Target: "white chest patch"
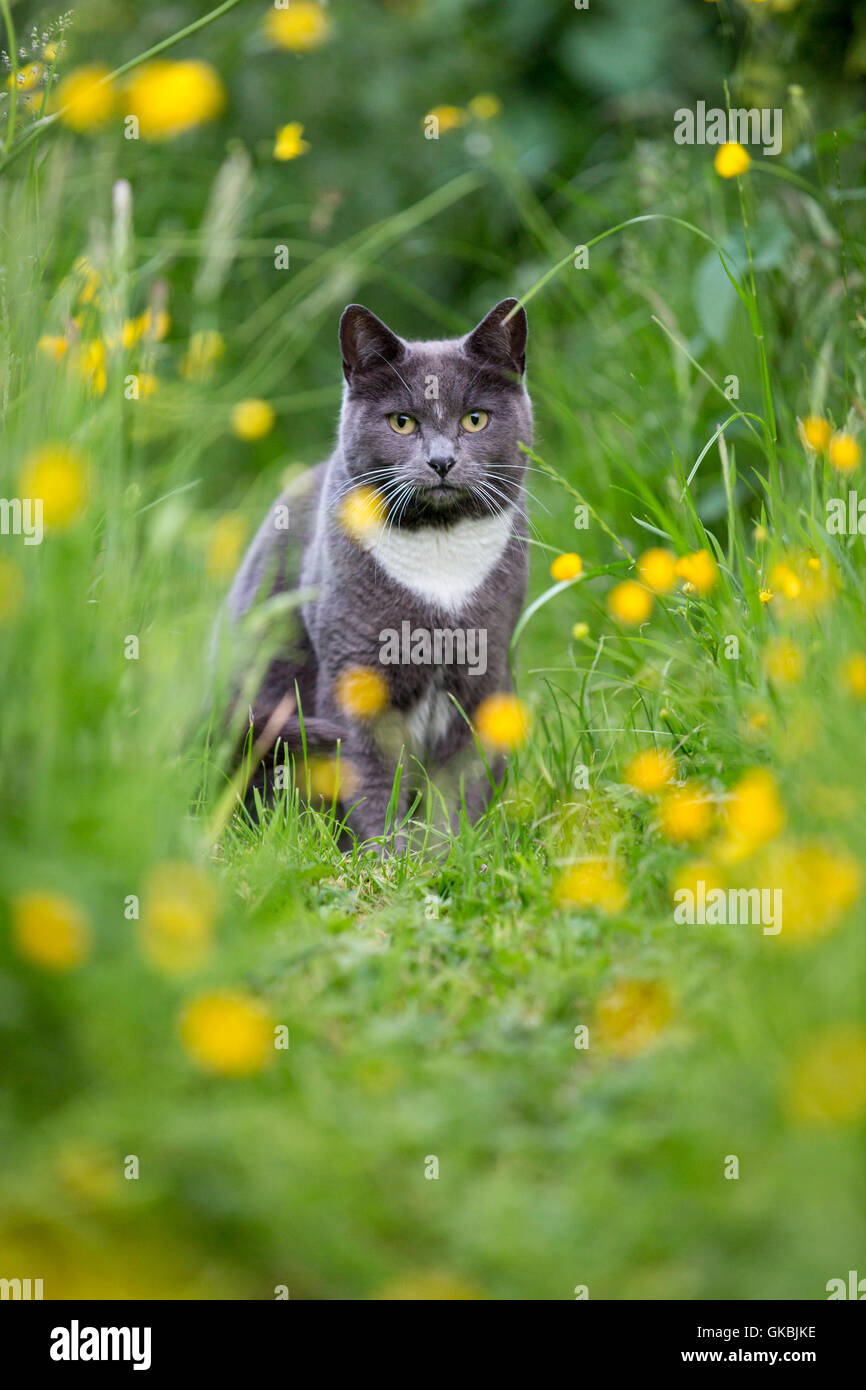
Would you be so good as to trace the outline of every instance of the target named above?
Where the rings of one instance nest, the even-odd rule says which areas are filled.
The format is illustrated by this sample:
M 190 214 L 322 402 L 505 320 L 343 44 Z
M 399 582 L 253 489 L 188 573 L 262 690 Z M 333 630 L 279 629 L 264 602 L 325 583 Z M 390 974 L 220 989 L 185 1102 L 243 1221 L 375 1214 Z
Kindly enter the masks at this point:
M 426 692 L 409 713 L 407 720 L 408 741 L 412 752 L 421 756 L 430 752 L 446 734 L 456 710 L 447 693 L 431 683 Z
M 425 527 L 415 531 L 403 531 L 385 528 L 364 540 L 363 544 L 391 578 L 419 597 L 454 612 L 474 593 L 501 558 L 512 532 L 512 513 L 510 509 L 504 514 L 460 521 L 448 528 Z

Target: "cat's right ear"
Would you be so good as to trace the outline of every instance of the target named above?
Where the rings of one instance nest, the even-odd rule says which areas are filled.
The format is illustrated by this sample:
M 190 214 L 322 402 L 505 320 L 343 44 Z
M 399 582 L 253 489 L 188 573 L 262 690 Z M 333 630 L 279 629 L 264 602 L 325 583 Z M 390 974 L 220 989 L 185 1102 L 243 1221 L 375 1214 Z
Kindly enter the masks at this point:
M 339 334 L 344 375 L 350 384 L 358 375 L 375 368 L 379 363 L 397 361 L 403 352 L 403 343 L 376 315 L 362 305 L 352 304 L 345 309 L 341 317 Z

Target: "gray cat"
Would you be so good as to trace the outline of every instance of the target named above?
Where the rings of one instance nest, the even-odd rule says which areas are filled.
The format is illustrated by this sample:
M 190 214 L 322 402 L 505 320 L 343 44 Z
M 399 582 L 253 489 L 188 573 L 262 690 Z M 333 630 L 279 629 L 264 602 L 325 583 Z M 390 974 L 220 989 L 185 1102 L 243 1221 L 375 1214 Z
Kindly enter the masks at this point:
M 419 787 L 431 779 L 454 827 L 464 806 L 469 818 L 476 818 L 489 800 L 490 781 L 461 708 L 470 719 L 485 696 L 511 689 L 507 648 L 525 597 L 527 573 L 524 459 L 517 443 L 532 441 L 531 405 L 524 383 L 527 316 L 514 299 L 505 299 L 465 338 L 409 343 L 360 304 L 346 307 L 340 325 L 344 388 L 337 447 L 328 461 L 304 476 L 304 485 L 280 496 L 250 546 L 228 597 L 229 614 L 236 622 L 264 599 L 300 588 L 307 594 L 293 632 L 286 626 L 251 708 L 248 741 L 262 760 L 253 784 L 266 791 L 287 752 L 333 757 L 339 741 L 340 800 L 359 838 L 379 837 L 405 819 Z M 399 795 L 391 798 L 399 763 Z

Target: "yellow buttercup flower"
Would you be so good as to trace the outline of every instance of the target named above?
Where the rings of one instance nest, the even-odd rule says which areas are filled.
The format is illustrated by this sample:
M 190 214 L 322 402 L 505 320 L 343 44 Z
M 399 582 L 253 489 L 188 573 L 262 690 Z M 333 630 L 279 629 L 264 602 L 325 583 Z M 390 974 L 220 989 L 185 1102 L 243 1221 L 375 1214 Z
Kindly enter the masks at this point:
M 475 118 L 484 121 L 492 119 L 499 115 L 502 109 L 502 101 L 493 93 L 482 93 L 471 99 L 468 105 L 471 113 Z
M 224 109 L 226 96 L 220 76 L 210 64 L 200 60 L 156 60 L 135 71 L 126 86 L 125 97 L 128 113 L 138 118 L 140 136 L 155 141 L 170 140 L 200 125 L 216 119 Z
M 638 753 L 627 764 L 624 773 L 624 781 L 636 789 L 647 794 L 657 794 L 675 777 L 676 768 L 675 761 L 671 753 L 664 749 L 649 749 Z
M 140 336 L 146 340 L 153 341 L 160 341 L 166 337 L 170 327 L 170 317 L 167 311 L 163 309 L 152 310 L 148 307 L 136 322 L 140 331 Z
M 699 883 L 703 883 L 706 894 L 725 887 L 725 881 L 717 865 L 707 859 L 691 860 L 677 870 L 671 882 L 671 895 L 676 903 L 676 893 L 686 890 L 697 897 Z
M 558 556 L 551 564 L 550 572 L 554 580 L 558 582 L 574 579 L 582 573 L 583 563 L 580 557 L 575 553 L 565 553 Z
M 843 431 L 834 435 L 830 443 L 829 450 L 830 462 L 838 472 L 850 472 L 858 466 L 861 460 L 861 449 L 857 440 L 849 433 Z
M 305 125 L 299 122 L 292 122 L 277 128 L 274 150 L 274 158 L 279 161 L 290 161 L 306 153 L 310 148 L 309 143 L 302 138 Z
M 203 382 L 212 376 L 215 364 L 225 353 L 225 344 L 221 334 L 215 330 L 201 330 L 191 336 L 188 349 L 181 363 L 181 373 L 187 380 Z
M 103 65 L 93 64 L 77 68 L 61 81 L 51 103 L 51 110 L 59 113 L 60 120 L 76 132 L 83 133 L 94 131 L 105 125 L 115 112 L 116 98 L 113 84 L 108 81 L 109 69 Z
M 595 1013 L 595 1033 L 602 1050 L 624 1057 L 633 1057 L 645 1052 L 655 1044 L 672 1017 L 673 1009 L 669 993 L 665 985 L 658 981 L 624 980 L 609 989 L 599 999 Z
M 160 968 L 173 973 L 194 969 L 205 960 L 211 948 L 216 904 L 213 886 L 203 870 L 191 864 L 170 862 L 158 865 L 149 874 L 143 895 L 140 928 L 140 939 L 143 951 Z
M 818 453 L 825 453 L 829 446 L 832 434 L 832 429 L 830 423 L 822 417 L 809 415 L 801 422 L 800 429 L 801 438 L 807 447 Z
M 496 752 L 508 752 L 522 745 L 528 737 L 530 726 L 529 712 L 522 701 L 512 694 L 503 692 L 490 695 L 480 703 L 475 713 L 474 723 L 479 737 L 484 744 Z
M 560 907 L 586 907 L 597 908 L 610 916 L 619 912 L 626 906 L 628 894 L 616 871 L 606 860 L 589 860 L 569 866 L 558 878 L 554 886 L 553 897 L 555 904 Z
M 344 712 L 355 718 L 363 720 L 373 718 L 385 709 L 389 700 L 389 692 L 386 680 L 379 672 L 367 667 L 354 666 L 346 668 L 340 672 L 335 682 L 334 690 L 336 702 Z
M 337 799 L 351 800 L 360 785 L 360 779 L 357 772 L 349 760 L 314 755 L 309 761 L 310 788 L 313 795 L 321 797 L 325 802 L 330 803 Z
M 773 592 L 768 589 L 761 589 L 759 592 L 759 602 L 763 605 L 767 605 L 773 600 Z
M 384 496 L 374 488 L 368 485 L 362 485 L 351 490 L 340 502 L 338 512 L 338 523 L 343 531 L 354 540 L 360 542 L 374 538 L 383 523 L 387 505 Z
M 608 608 L 613 617 L 627 626 L 635 626 L 647 620 L 651 614 L 653 603 L 652 593 L 633 580 L 626 580 L 616 585 L 610 592 L 607 599 Z
M 20 570 L 7 556 L 0 555 L 0 624 L 11 621 L 19 611 L 24 593 L 24 580 Z
M 104 394 L 107 386 L 106 353 L 105 345 L 101 339 L 94 339 L 82 343 L 77 352 L 75 361 L 79 372 L 93 395 L 100 396 Z
M 44 525 L 60 529 L 66 527 L 77 517 L 83 507 L 86 494 L 86 471 L 83 457 L 71 446 L 61 443 L 49 443 L 32 452 L 25 460 L 18 478 L 18 490 L 23 498 L 42 499 Z
M 309 0 L 294 0 L 286 9 L 270 8 L 264 22 L 265 33 L 275 45 L 296 52 L 306 52 L 316 48 L 326 41 L 331 31 L 331 21 L 321 6 Z
M 15 76 L 10 73 L 6 86 L 11 89 L 14 85 L 21 91 L 27 92 L 31 91 L 39 85 L 44 75 L 44 66 L 37 61 L 33 61 L 20 68 Z
M 832 569 L 822 567 L 820 560 L 816 557 L 800 553 L 793 553 L 773 566 L 768 577 L 772 592 L 779 595 L 781 610 L 795 618 L 809 618 L 833 599 L 838 580 Z
M 707 549 L 704 548 L 683 556 L 676 563 L 675 567 L 677 575 L 693 586 L 699 595 L 704 596 L 710 593 L 715 586 L 718 579 L 718 565 Z
M 672 552 L 663 548 L 658 547 L 648 549 L 639 558 L 637 568 L 641 582 L 656 594 L 668 594 L 673 588 L 677 578 L 676 559 Z
M 272 406 L 264 400 L 251 398 L 240 402 L 232 409 L 231 424 L 233 432 L 241 439 L 248 442 L 253 442 L 265 437 L 272 430 L 276 417 Z
M 767 850 L 760 864 L 760 880 L 779 889 L 782 895 L 783 929 L 777 938 L 784 945 L 808 942 L 822 937 L 834 928 L 859 899 L 862 889 L 862 872 L 856 860 L 846 852 L 814 840 L 799 840 L 790 843 L 780 842 Z
M 206 566 L 209 577 L 217 581 L 224 581 L 235 573 L 241 558 L 248 534 L 246 519 L 239 512 L 229 512 L 218 519 L 212 526 L 208 540 Z
M 432 116 L 435 120 L 440 134 L 459 128 L 466 123 L 466 114 L 463 109 L 453 105 L 441 105 L 431 109 L 423 119 L 422 124 L 426 124 Z
M 251 1075 L 263 1069 L 272 1055 L 274 1038 L 273 1025 L 264 1007 L 251 995 L 229 990 L 205 993 L 188 1004 L 181 1017 L 179 1025 L 180 1036 L 188 1054 L 204 1070 L 223 1076 L 237 1077 Z
M 741 853 L 730 857 L 741 857 L 776 837 L 784 827 L 785 815 L 775 778 L 768 769 L 754 768 L 745 773 L 730 791 L 725 808 L 725 817 L 732 843 Z
M 65 971 L 80 965 L 88 954 L 90 933 L 87 919 L 79 906 L 66 896 L 57 893 L 37 891 L 20 894 L 12 902 L 12 939 L 18 953 L 33 964 L 48 970 Z
M 850 693 L 859 699 L 866 699 L 866 654 L 856 653 L 847 658 L 841 669 L 841 678 L 844 685 Z
M 96 301 L 102 282 L 101 274 L 92 263 L 88 257 L 82 256 L 75 261 L 73 268 L 77 288 L 76 297 L 81 304 L 89 304 Z
M 751 164 L 751 158 L 747 150 L 739 142 L 726 142 L 719 147 L 714 160 L 714 166 L 717 173 L 723 178 L 728 179 L 740 176 L 748 170 Z
M 68 340 L 64 337 L 56 335 L 42 335 L 37 342 L 37 351 L 55 363 L 61 361 L 68 351 Z
M 790 1068 L 787 1079 L 786 1107 L 790 1116 L 800 1124 L 819 1127 L 857 1124 L 866 1114 L 866 1030 L 858 1023 L 845 1023 L 826 1028 L 803 1049 Z
M 679 842 L 692 842 L 705 837 L 711 827 L 713 816 L 713 808 L 704 789 L 699 784 L 688 784 L 684 787 L 673 789 L 665 794 L 660 804 L 659 811 L 660 828 L 667 838 Z

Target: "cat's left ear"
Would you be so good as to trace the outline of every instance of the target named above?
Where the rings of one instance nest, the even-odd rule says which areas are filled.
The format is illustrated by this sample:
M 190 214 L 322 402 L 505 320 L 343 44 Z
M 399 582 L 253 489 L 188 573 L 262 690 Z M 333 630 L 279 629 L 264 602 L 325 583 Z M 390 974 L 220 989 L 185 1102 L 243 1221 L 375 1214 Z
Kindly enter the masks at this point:
M 522 377 L 525 370 L 525 355 L 528 330 L 527 317 L 525 311 L 514 298 L 507 298 L 498 303 L 466 338 L 465 347 L 474 355 L 484 358 L 487 362 L 506 369 Z
M 349 383 L 354 377 L 380 365 L 382 361 L 388 363 L 399 360 L 404 350 L 402 341 L 374 314 L 363 306 L 354 303 L 345 309 L 341 318 L 339 332 L 344 374 Z

